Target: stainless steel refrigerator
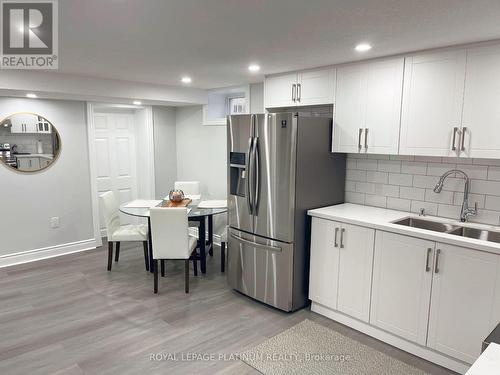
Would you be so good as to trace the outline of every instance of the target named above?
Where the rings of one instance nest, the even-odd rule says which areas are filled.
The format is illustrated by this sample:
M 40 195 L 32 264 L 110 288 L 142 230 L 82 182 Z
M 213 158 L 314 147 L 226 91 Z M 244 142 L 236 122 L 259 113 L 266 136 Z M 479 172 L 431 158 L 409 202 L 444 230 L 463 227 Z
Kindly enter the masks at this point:
M 227 129 L 228 145 L 228 258 L 227 276 L 230 286 L 240 292 L 260 301 L 286 311 L 295 310 L 307 305 L 309 258 L 310 222 L 307 213 L 308 209 L 343 203 L 345 187 L 345 154 L 331 154 L 332 119 L 323 117 L 307 117 L 295 112 L 284 113 L 241 115 L 229 116 Z

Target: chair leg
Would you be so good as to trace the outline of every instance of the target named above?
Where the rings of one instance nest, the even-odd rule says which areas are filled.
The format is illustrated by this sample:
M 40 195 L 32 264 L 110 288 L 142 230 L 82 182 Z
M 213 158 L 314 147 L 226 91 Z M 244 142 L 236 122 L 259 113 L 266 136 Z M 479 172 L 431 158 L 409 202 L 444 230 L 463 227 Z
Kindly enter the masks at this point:
M 194 276 L 198 276 L 198 269 L 197 264 L 196 253 L 194 259 L 193 257 L 193 262 Z
M 144 255 L 146 271 L 149 271 L 149 264 L 148 247 L 148 243 L 147 241 L 143 241 Z
M 158 262 L 156 259 L 153 261 L 154 275 L 154 293 L 157 294 L 158 292 Z
M 161 262 L 161 276 L 164 277 L 165 277 L 165 262 L 163 259 L 159 262 Z
M 189 293 L 189 259 L 186 259 L 185 262 L 185 293 Z
M 223 242 L 221 244 L 221 272 L 224 273 L 225 271 L 225 252 L 226 244 L 227 243 Z
M 108 261 L 107 270 L 110 271 L 111 271 L 112 267 L 113 251 L 113 243 L 112 241 L 108 241 Z
M 115 262 L 118 262 L 119 261 L 120 249 L 120 241 L 118 241 L 117 240 L 116 245 Z

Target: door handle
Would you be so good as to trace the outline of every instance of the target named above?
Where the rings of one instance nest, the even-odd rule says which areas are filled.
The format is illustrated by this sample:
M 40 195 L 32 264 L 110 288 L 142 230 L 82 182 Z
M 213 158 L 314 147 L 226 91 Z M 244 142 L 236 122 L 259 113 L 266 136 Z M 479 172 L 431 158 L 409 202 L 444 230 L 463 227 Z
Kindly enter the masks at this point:
M 368 144 L 367 142 L 368 136 L 368 130 L 370 129 L 366 128 L 365 129 L 365 135 L 364 140 L 365 150 L 369 149 L 368 148 Z
M 268 245 L 260 244 L 243 238 L 235 234 L 231 233 L 230 232 L 230 236 L 236 240 L 245 244 L 247 244 L 254 247 L 266 249 L 278 252 L 282 252 L 282 248 Z
M 362 147 L 361 143 L 361 139 L 363 130 L 362 128 L 359 128 L 358 139 L 358 150 L 360 151 Z
M 297 84 L 297 101 L 300 102 L 301 100 L 301 84 L 299 84 L 301 83 Z
M 452 149 L 451 147 L 452 152 L 453 151 L 456 151 L 456 136 L 458 129 L 458 127 L 454 127 L 453 130 Z
M 341 229 L 340 240 L 340 248 L 344 248 L 344 244 L 343 239 L 344 241 L 344 236 L 345 228 L 343 228 Z
M 338 247 L 337 238 L 339 228 L 337 226 L 335 229 L 334 243 L 334 247 Z
M 252 193 L 251 187 L 252 183 L 251 182 L 253 172 L 252 174 L 253 157 L 252 159 L 253 145 L 254 139 L 252 136 L 249 140 L 248 162 L 247 165 L 248 170 L 246 174 L 246 192 L 247 204 L 250 215 L 254 214 L 253 213 L 253 206 L 251 193 Z
M 254 136 L 253 155 L 254 160 L 253 167 L 254 171 L 254 176 L 253 180 L 254 184 L 253 191 L 254 195 L 253 196 L 253 209 L 254 215 L 258 214 L 259 201 L 260 195 L 260 172 L 259 151 L 258 144 L 259 138 Z
M 297 88 L 296 84 L 292 84 L 292 101 L 294 101 L 295 103 L 296 99 L 296 88 Z
M 436 254 L 435 272 L 436 274 L 439 273 L 439 258 L 441 251 L 440 249 L 437 249 Z
M 428 248 L 427 250 L 426 265 L 426 272 L 429 272 L 431 269 L 429 263 L 430 257 L 431 251 L 432 253 L 432 248 Z
M 461 137 L 461 146 L 460 151 L 465 151 L 465 136 L 468 129 L 466 128 L 468 127 L 464 127 L 462 128 Z

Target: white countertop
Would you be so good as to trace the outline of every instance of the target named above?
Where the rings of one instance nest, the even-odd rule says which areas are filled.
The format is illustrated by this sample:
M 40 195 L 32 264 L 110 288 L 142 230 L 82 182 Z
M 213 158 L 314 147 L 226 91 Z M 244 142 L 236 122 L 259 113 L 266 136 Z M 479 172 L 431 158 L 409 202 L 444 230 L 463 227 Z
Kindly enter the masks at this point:
M 309 209 L 308 215 L 329 220 L 338 221 L 385 231 L 422 238 L 438 242 L 459 246 L 500 254 L 500 244 L 492 242 L 469 238 L 417 228 L 394 224 L 391 222 L 410 217 L 418 217 L 418 215 L 412 213 L 347 203 L 343 204 L 310 210 Z M 421 218 L 453 224 L 490 230 L 500 231 L 500 227 L 469 223 L 461 223 L 460 221 L 430 216 L 420 217 Z
M 500 345 L 494 343 L 490 343 L 486 349 L 467 372 L 466 375 L 496 375 L 500 374 Z
M 19 155 L 15 154 L 12 156 L 15 156 L 17 158 L 30 158 L 37 157 L 41 158 L 48 159 L 52 160 L 54 156 L 52 155 L 54 154 L 38 154 L 32 153 L 34 154 L 23 154 Z

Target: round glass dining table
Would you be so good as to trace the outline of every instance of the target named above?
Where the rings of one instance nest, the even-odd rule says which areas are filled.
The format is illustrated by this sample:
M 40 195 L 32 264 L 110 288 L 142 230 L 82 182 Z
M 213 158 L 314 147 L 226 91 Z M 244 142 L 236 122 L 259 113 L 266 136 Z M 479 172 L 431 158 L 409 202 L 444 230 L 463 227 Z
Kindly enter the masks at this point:
M 213 216 L 227 212 L 227 208 L 208 208 L 198 207 L 201 201 L 202 200 L 193 200 L 187 207 L 189 211 L 188 214 L 188 220 L 191 222 L 199 222 L 198 232 L 200 248 L 200 268 L 202 273 L 206 273 L 206 254 L 207 250 L 212 256 L 213 252 Z M 149 259 L 149 271 L 153 273 L 153 255 L 152 253 L 153 245 L 151 237 L 150 207 L 127 207 L 132 202 L 126 202 L 119 207 L 120 212 L 133 216 L 147 218 L 148 220 L 148 237 Z M 208 240 L 206 237 L 206 220 L 208 217 Z M 158 207 L 162 206 L 167 201 L 163 201 L 156 206 Z

